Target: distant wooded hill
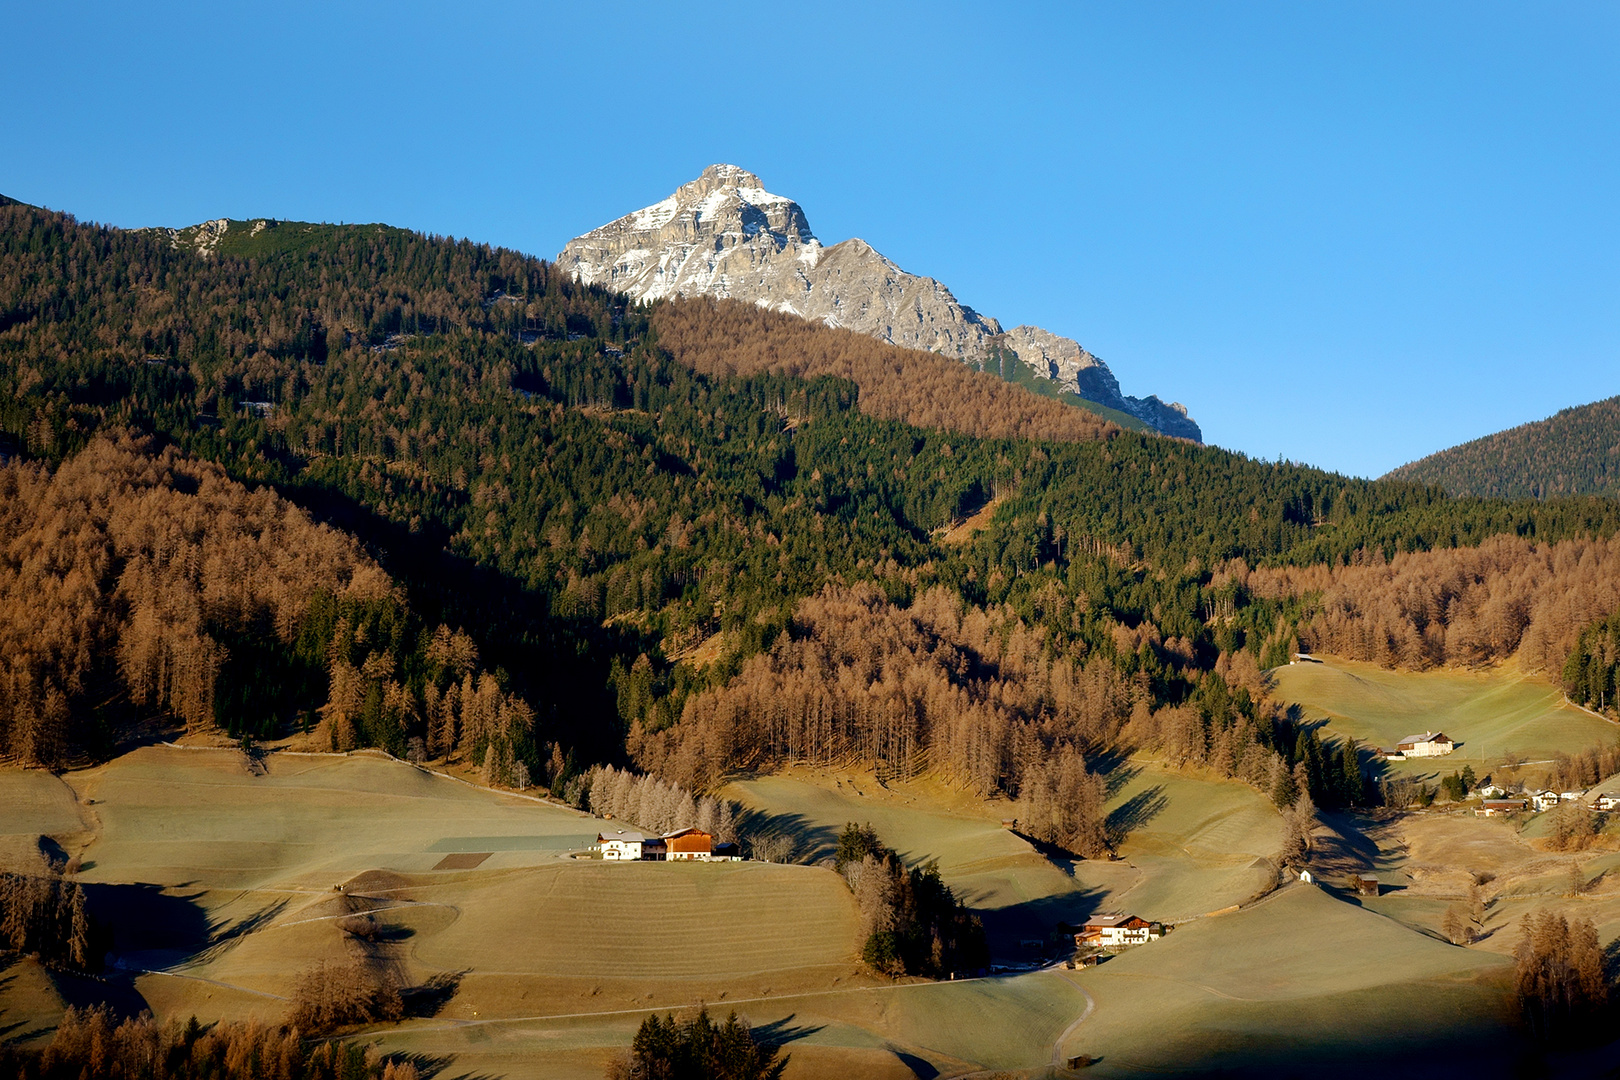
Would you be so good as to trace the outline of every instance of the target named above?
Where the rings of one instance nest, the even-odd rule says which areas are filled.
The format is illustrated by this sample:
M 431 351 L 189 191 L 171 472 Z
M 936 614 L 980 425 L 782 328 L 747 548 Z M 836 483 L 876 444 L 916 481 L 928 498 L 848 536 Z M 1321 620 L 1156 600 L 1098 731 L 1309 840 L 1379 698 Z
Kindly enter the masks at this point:
M 1452 495 L 1513 498 L 1545 498 L 1570 495 L 1620 496 L 1620 395 L 1587 405 L 1562 410 L 1553 417 L 1493 434 L 1440 452 L 1394 470 L 1386 477 L 1439 485 Z

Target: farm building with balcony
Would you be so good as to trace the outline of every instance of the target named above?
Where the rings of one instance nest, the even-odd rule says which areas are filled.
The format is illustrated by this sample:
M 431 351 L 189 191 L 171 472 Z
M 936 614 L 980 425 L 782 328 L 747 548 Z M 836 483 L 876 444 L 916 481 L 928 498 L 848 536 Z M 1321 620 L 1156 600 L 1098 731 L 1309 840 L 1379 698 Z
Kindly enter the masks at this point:
M 1161 937 L 1164 933 L 1162 924 L 1150 922 L 1133 915 L 1118 913 L 1104 913 L 1090 916 L 1075 934 L 1075 945 L 1084 948 L 1112 948 L 1143 944 Z

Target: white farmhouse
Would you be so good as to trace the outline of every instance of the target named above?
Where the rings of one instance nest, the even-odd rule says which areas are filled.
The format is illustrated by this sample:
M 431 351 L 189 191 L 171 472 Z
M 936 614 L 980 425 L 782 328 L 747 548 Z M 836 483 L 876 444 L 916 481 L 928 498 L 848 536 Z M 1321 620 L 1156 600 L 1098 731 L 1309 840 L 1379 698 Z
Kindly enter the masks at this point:
M 1538 811 L 1546 811 L 1555 808 L 1561 800 L 1558 792 L 1548 790 L 1539 792 L 1532 796 L 1532 803 Z
M 1421 757 L 1442 756 L 1450 754 L 1454 748 L 1454 742 L 1442 732 L 1425 732 L 1421 734 L 1407 736 L 1398 742 L 1396 750 L 1406 758 Z
M 598 834 L 597 845 L 601 852 L 603 859 L 609 861 L 641 861 L 644 837 L 640 832 L 625 830 L 619 830 L 612 832 Z
M 1162 924 L 1149 922 L 1133 915 L 1113 913 L 1091 915 L 1076 934 L 1076 944 L 1082 947 L 1090 946 L 1107 948 L 1141 944 L 1160 938 L 1164 932 Z

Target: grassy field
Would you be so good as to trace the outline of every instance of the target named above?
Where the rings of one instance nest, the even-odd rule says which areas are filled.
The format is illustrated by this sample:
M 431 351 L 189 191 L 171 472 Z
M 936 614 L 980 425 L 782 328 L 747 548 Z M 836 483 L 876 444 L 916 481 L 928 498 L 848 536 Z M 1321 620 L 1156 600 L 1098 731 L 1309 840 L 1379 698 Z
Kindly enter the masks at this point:
M 733 1008 L 774 1036 L 792 1041 L 793 1077 L 842 1073 L 877 1076 L 1039 1066 L 1050 1058 L 1051 1043 L 1084 1005 L 1078 991 L 1049 975 L 941 984 L 894 984 L 871 977 L 857 965 L 858 919 L 852 896 L 832 871 L 810 865 L 609 864 L 571 857 L 603 824 L 566 808 L 478 788 L 378 756 L 269 755 L 259 769 L 235 751 L 148 748 L 60 780 L 38 772 L 0 770 L 0 809 L 18 856 L 35 857 L 40 835 L 55 835 L 80 862 L 94 915 L 113 929 L 113 979 L 130 1003 L 165 1017 L 282 1019 L 299 974 L 313 964 L 357 955 L 337 923 L 363 906 L 383 930 L 371 960 L 409 986 L 450 978 L 457 988 L 439 1012 L 372 1035 L 387 1047 L 453 1057 L 453 1074 L 596 1078 L 650 1009 Z M 85 988 L 22 959 L 0 972 L 0 1028 L 16 1038 L 41 1035 Z M 987 828 L 1030 873 L 1065 877 L 992 822 Z M 447 852 L 490 852 L 475 870 L 434 871 Z M 996 1017 L 994 1033 L 972 1027 L 975 1017 Z
M 867 774 L 795 770 L 735 783 L 725 793 L 797 837 L 810 858 L 830 856 L 837 831 L 847 822 L 871 823 L 883 839 L 913 864 L 936 860 L 945 881 L 983 917 L 999 956 L 1018 958 L 1018 942 L 1045 934 L 1059 921 L 1074 922 L 1096 911 L 1126 908 L 1152 919 L 1175 920 L 1194 917 L 1251 898 L 1276 873 L 1268 860 L 1282 845 L 1280 817 L 1265 799 L 1244 784 L 1175 772 L 1149 760 L 1130 760 L 1112 770 L 1108 808 L 1113 822 L 1125 833 L 1117 861 L 1051 861 L 1000 822 L 1016 812 L 1012 803 L 982 801 L 930 780 L 880 785 Z
M 1258 794 L 1238 784 L 1170 771 L 1147 759 L 1123 762 L 1110 771 L 1110 808 L 1125 833 L 1118 861 L 1051 862 L 1000 822 L 1008 808 L 931 781 L 878 785 L 869 775 L 790 773 L 741 781 L 727 791 L 751 807 L 754 826 L 791 831 L 808 860 L 825 855 L 844 821 L 869 821 L 911 862 L 937 859 L 945 878 L 983 914 L 1006 959 L 1058 921 L 1116 907 L 1185 922 L 1166 939 L 1084 972 L 1046 970 L 974 981 L 889 983 L 857 965 L 858 917 L 850 893 L 832 871 L 813 865 L 608 864 L 571 856 L 601 824 L 567 808 L 475 787 L 381 757 L 271 754 L 258 769 L 236 751 L 150 748 L 59 780 L 42 773 L 0 769 L 0 802 L 11 850 L 36 858 L 42 833 L 79 858 L 93 913 L 114 928 L 112 982 L 94 987 L 16 959 L 0 971 L 0 1038 L 45 1035 L 65 1004 L 111 988 L 128 1008 L 149 1007 L 162 1018 L 285 1017 L 297 975 L 313 963 L 365 955 L 410 987 L 438 980 L 456 988 L 437 1012 L 357 1036 L 445 1062 L 445 1076 L 598 1078 L 650 1010 L 735 1009 L 792 1054 L 789 1077 L 914 1077 L 998 1071 L 1037 1077 L 1063 1052 L 1100 1055 L 1099 1074 L 1245 1065 L 1285 1058 L 1333 1065 L 1347 1037 L 1376 1027 L 1382 1046 L 1429 1054 L 1417 1016 L 1438 1011 L 1478 1047 L 1449 1061 L 1486 1061 L 1503 1047 L 1501 974 L 1521 913 L 1549 902 L 1596 916 L 1607 938 L 1620 932 L 1620 888 L 1606 885 L 1620 853 L 1583 856 L 1591 888 L 1577 898 L 1557 898 L 1568 869 L 1501 822 L 1425 817 L 1378 835 L 1380 872 L 1403 876 L 1404 887 L 1363 907 L 1311 888 L 1295 888 L 1235 914 L 1206 914 L 1246 899 L 1272 872 L 1266 858 L 1280 843 L 1278 817 Z M 1476 949 L 1454 949 L 1431 936 L 1462 871 L 1445 861 L 1448 849 L 1497 868 L 1510 886 L 1493 911 L 1493 936 Z M 381 933 L 361 947 L 338 924 L 357 909 L 369 910 Z M 434 870 L 448 852 L 489 853 L 475 869 Z
M 1346 1075 L 1377 1065 L 1430 1075 L 1460 1075 L 1479 1068 L 1493 1050 L 1514 1048 L 1501 1029 L 1508 1007 L 1504 957 L 1449 946 L 1306 885 L 1293 885 L 1252 909 L 1190 923 L 1166 937 L 1073 977 L 1096 1001 L 1096 1011 L 1065 1040 L 1063 1052 L 1098 1057 L 1095 1076 L 1234 1069 L 1241 1075 Z M 1435 1027 L 1443 1023 L 1445 1038 L 1469 1047 L 1461 1058 L 1435 1043 Z M 1142 1038 L 1145 1017 L 1152 1016 L 1153 1039 Z
M 1331 733 L 1352 737 L 1372 746 L 1393 747 L 1401 737 L 1427 730 L 1444 732 L 1459 743 L 1453 754 L 1441 759 L 1389 763 L 1393 770 L 1416 773 L 1450 772 L 1470 763 L 1477 772 L 1511 755 L 1540 759 L 1613 741 L 1620 731 L 1611 723 L 1566 704 L 1560 691 L 1542 677 L 1524 675 L 1508 667 L 1483 672 L 1448 670 L 1421 672 L 1389 671 L 1370 664 L 1329 658 L 1321 663 L 1297 663 L 1274 669 L 1279 699 L 1300 705 L 1307 720 L 1323 720 Z

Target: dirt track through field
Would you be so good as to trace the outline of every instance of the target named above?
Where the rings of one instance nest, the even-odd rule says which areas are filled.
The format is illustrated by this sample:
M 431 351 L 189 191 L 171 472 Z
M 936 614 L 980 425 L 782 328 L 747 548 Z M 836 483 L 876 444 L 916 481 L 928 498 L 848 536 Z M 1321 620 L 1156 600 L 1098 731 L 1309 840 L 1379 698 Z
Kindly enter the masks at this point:
M 1066 1060 L 1063 1050 L 1065 1044 L 1095 1010 L 1095 1000 L 1087 990 L 1077 982 L 1060 971 L 1058 976 L 1076 988 L 1085 997 L 1086 1005 L 1082 1014 L 1060 1033 L 1053 1045 L 1052 1063 L 1055 1068 L 1066 1069 Z

